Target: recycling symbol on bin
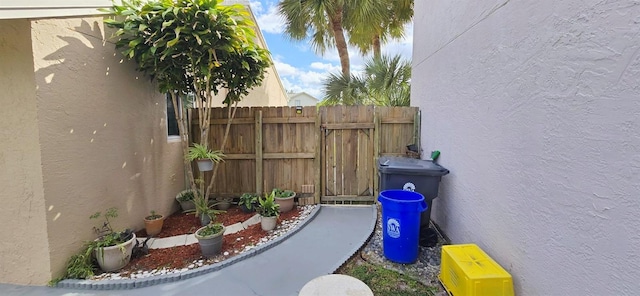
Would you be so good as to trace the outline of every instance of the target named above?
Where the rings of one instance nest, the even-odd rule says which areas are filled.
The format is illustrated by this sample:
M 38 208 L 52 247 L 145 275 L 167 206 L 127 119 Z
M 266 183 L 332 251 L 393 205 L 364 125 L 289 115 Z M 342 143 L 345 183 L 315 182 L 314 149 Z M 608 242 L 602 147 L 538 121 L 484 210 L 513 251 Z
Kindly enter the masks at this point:
M 416 187 L 413 183 L 409 182 L 408 182 L 404 184 L 403 189 L 403 190 L 408 191 L 413 191 L 411 192 L 415 191 Z
M 387 233 L 389 237 L 394 238 L 399 238 L 400 236 L 400 224 L 398 220 L 391 218 L 390 217 L 387 221 Z

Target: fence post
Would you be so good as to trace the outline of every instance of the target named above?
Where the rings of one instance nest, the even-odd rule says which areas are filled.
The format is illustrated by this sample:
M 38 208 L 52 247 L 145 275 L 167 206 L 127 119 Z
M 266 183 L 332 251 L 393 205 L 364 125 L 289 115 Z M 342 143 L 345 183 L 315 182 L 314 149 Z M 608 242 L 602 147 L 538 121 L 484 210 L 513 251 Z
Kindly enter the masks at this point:
M 321 173 L 322 169 L 321 154 L 322 146 L 321 123 L 321 116 L 320 109 L 318 108 L 316 109 L 315 130 L 315 157 L 314 161 L 315 173 L 314 203 L 318 205 L 321 201 Z
M 262 119 L 262 110 L 258 110 L 255 114 L 255 162 L 256 188 L 256 193 L 261 195 L 263 192 L 263 183 L 264 185 L 263 176 L 263 139 L 262 128 L 263 124 Z
M 374 185 L 373 183 L 374 191 L 374 204 L 376 199 L 376 198 L 379 193 L 379 189 L 378 170 L 377 168 L 378 164 L 377 162 L 380 155 L 380 148 L 381 144 L 380 140 L 381 126 L 381 121 L 378 109 L 377 107 L 374 107 L 374 131 L 373 135 L 374 139 L 373 156 L 373 169 L 372 169 L 374 176 L 373 175 Z

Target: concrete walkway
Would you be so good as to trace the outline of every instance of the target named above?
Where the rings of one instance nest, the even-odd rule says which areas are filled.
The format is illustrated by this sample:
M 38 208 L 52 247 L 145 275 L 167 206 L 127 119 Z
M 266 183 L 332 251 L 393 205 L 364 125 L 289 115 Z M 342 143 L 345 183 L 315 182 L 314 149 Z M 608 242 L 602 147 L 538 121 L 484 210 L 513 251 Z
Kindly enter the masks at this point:
M 362 246 L 374 229 L 376 217 L 376 210 L 374 206 L 323 206 L 313 221 L 278 245 L 263 252 L 217 271 L 181 281 L 130 290 L 98 291 L 77 290 L 58 288 L 23 286 L 0 284 L 0 295 L 147 295 L 276 295 L 281 296 L 296 295 L 305 284 L 316 277 L 332 273 Z

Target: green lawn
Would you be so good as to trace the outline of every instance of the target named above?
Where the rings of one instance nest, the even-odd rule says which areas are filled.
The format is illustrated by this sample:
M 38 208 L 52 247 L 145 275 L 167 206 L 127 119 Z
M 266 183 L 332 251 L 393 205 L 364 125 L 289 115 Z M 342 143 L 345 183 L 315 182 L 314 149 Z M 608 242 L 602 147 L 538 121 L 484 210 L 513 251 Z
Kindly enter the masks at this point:
M 376 296 L 399 296 L 430 295 L 434 295 L 438 289 L 434 287 L 429 287 L 406 276 L 394 271 L 388 270 L 380 266 L 368 263 L 357 257 L 351 260 L 340 269 L 339 273 L 352 276 L 361 280 L 370 287 Z

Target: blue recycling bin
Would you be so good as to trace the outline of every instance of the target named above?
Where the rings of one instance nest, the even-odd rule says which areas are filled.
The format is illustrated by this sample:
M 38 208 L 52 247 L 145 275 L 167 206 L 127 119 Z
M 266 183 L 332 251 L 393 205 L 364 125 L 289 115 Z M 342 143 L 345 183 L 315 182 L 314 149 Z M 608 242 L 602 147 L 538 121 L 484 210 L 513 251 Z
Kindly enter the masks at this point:
M 417 259 L 418 255 L 419 237 L 421 213 L 427 209 L 427 204 L 423 195 L 417 192 L 401 190 L 385 190 L 379 193 L 378 201 L 382 204 L 383 254 L 388 260 L 399 263 L 407 264 L 414 263 Z

